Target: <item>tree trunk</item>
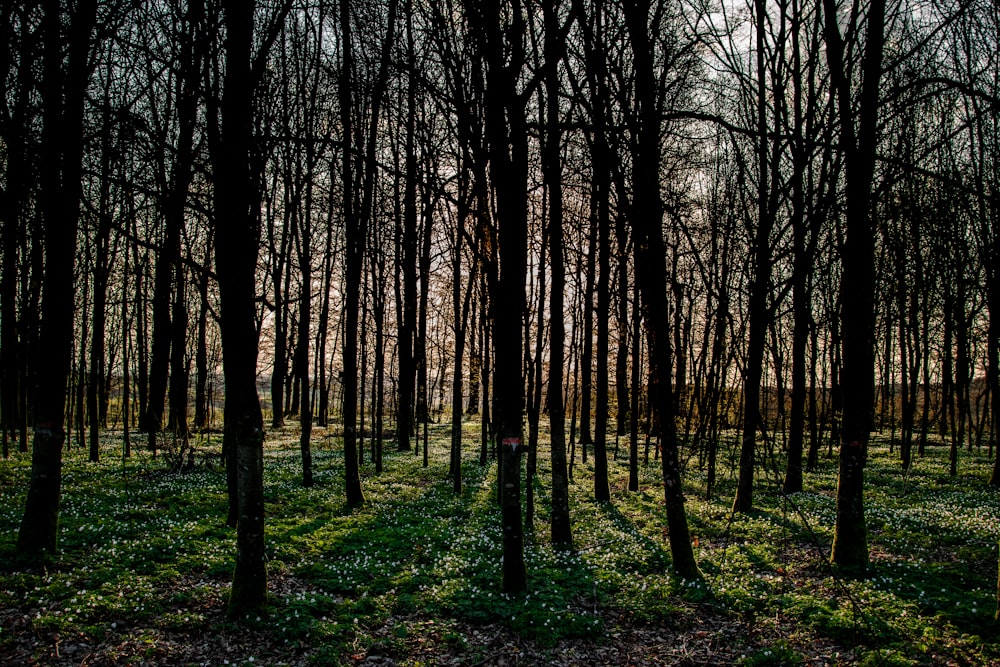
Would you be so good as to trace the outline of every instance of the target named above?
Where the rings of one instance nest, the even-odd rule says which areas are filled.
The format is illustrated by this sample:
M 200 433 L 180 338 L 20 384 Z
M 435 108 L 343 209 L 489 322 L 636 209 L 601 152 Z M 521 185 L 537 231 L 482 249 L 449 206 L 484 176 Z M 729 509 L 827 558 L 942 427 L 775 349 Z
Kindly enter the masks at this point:
M 799 2 L 792 2 L 791 15 L 783 17 L 791 24 L 792 54 L 792 108 L 791 129 L 793 138 L 790 144 L 793 164 L 791 179 L 791 223 L 793 238 L 792 308 L 793 312 L 791 397 L 786 468 L 782 490 L 786 495 L 803 491 L 803 459 L 805 436 L 807 389 L 806 358 L 812 306 L 808 285 L 813 262 L 813 243 L 809 234 L 810 228 L 806 221 L 806 206 L 804 188 L 810 153 L 806 146 L 805 131 L 803 78 L 807 76 L 812 80 L 811 66 L 803 74 L 801 33 L 802 27 L 802 10 Z M 810 95 L 809 103 L 814 102 Z
M 609 412 L 609 323 L 611 314 L 610 289 L 610 173 L 611 159 L 603 129 L 603 122 L 599 122 L 595 143 L 594 166 L 595 194 L 598 198 L 597 225 L 597 320 L 596 343 L 596 385 L 594 419 L 594 498 L 599 502 L 611 502 L 608 466 L 607 440 Z M 603 88 L 603 83 L 598 83 L 599 87 Z
M 313 483 L 311 440 L 312 424 L 312 403 L 310 397 L 309 355 L 312 291 L 312 270 L 311 197 L 307 193 L 305 210 L 303 214 L 303 223 L 300 230 L 301 247 L 300 266 L 301 275 L 300 334 L 299 341 L 300 349 L 298 353 L 302 359 L 300 380 L 302 393 L 300 419 L 300 448 L 303 472 L 302 483 L 303 487 L 311 487 Z
M 9 455 L 8 437 L 16 439 L 25 428 L 26 417 L 22 399 L 26 381 L 22 369 L 22 360 L 27 357 L 24 342 L 19 335 L 17 302 L 19 254 L 19 238 L 27 238 L 27 223 L 22 213 L 26 195 L 28 174 L 26 118 L 28 102 L 33 83 L 32 67 L 34 60 L 27 51 L 19 54 L 15 91 L 8 88 L 6 77 L 0 77 L 0 98 L 5 101 L 13 98 L 13 107 L 4 106 L 5 119 L 0 126 L 6 153 L 5 180 L 0 197 L 0 265 L 0 387 L 0 436 L 3 440 L 3 458 Z M 0 72 L 10 72 L 14 27 L 14 3 L 5 3 L 0 12 Z M 22 31 L 25 29 L 22 15 Z
M 655 383 L 655 397 L 661 435 L 662 454 L 661 461 L 666 506 L 668 534 L 675 573 L 686 579 L 700 579 L 701 575 L 695 559 L 685 512 L 679 461 L 671 373 L 670 325 L 668 320 L 666 250 L 662 232 L 662 204 L 660 198 L 660 110 L 657 105 L 656 77 L 648 21 L 650 0 L 637 0 L 625 6 L 627 28 L 634 56 L 639 134 L 635 147 L 634 192 L 630 217 L 636 246 L 637 274 L 643 305 L 643 317 L 646 322 L 651 369 Z
M 770 238 L 773 220 L 769 179 L 769 142 L 767 112 L 765 33 L 767 22 L 765 0 L 755 0 L 756 76 L 757 128 L 757 216 L 753 247 L 752 281 L 749 288 L 748 339 L 744 380 L 744 415 L 737 490 L 733 510 L 744 513 L 751 511 L 753 504 L 752 500 L 757 432 L 762 426 L 761 405 L 761 388 L 769 314 L 768 301 L 772 270 Z
M 597 223 L 597 202 L 595 197 L 590 204 L 592 208 L 589 235 L 589 247 L 586 256 L 585 288 L 581 296 L 583 303 L 583 317 L 582 342 L 580 358 L 580 367 L 581 371 L 580 390 L 579 443 L 582 449 L 582 461 L 587 462 L 587 447 L 593 443 L 591 424 L 593 384 L 594 306 L 593 299 L 596 281 L 596 261 L 598 244 Z
M 250 63 L 255 3 L 241 0 L 223 0 L 226 33 L 224 94 L 221 101 L 221 142 L 213 153 L 213 174 L 215 181 L 215 231 L 218 247 L 226 250 L 216 255 L 221 312 L 221 329 L 225 383 L 225 437 L 235 464 L 237 535 L 236 563 L 227 611 L 230 617 L 237 618 L 262 608 L 266 602 L 267 581 L 264 548 L 263 442 L 263 418 L 256 386 L 258 340 L 251 332 L 256 332 L 255 285 L 259 232 L 250 159 L 253 119 L 253 80 Z
M 565 401 L 563 395 L 563 379 L 565 329 L 564 324 L 565 260 L 564 249 L 560 114 L 559 109 L 559 79 L 556 64 L 564 56 L 564 47 L 556 22 L 558 0 L 549 0 L 542 5 L 545 28 L 544 47 L 546 60 L 550 65 L 545 77 L 546 109 L 545 139 L 542 149 L 543 176 L 548 194 L 549 226 L 547 236 L 549 247 L 551 280 L 550 303 L 548 406 L 550 429 L 551 483 L 550 536 L 554 548 L 572 548 L 565 428 Z
M 208 363 L 208 312 L 209 308 L 208 297 L 209 276 L 207 272 L 212 258 L 212 239 L 208 238 L 206 242 L 204 264 L 205 270 L 198 277 L 198 285 L 199 303 L 196 342 L 195 366 L 196 370 L 195 405 L 195 424 L 196 428 L 203 430 L 209 427 L 208 397 L 207 393 L 209 372 Z
M 62 447 L 65 439 L 64 416 L 67 381 L 70 372 L 74 309 L 73 288 L 77 233 L 82 188 L 83 121 L 85 94 L 90 73 L 88 61 L 97 11 L 97 0 L 81 0 L 67 23 L 68 58 L 63 70 L 63 13 L 58 0 L 44 0 L 42 17 L 43 69 L 40 83 L 43 107 L 40 193 L 41 233 L 45 246 L 45 268 L 40 307 L 41 319 L 34 363 L 33 392 L 34 430 L 31 473 L 17 545 L 20 554 L 36 560 L 56 550 L 61 486 Z
M 342 409 L 345 467 L 346 498 L 349 506 L 357 506 L 363 503 L 364 496 L 361 488 L 357 446 L 357 410 L 358 316 L 363 259 L 362 255 L 365 236 L 364 222 L 355 205 L 354 183 L 353 112 L 352 76 L 353 50 L 349 0 L 340 0 L 339 14 L 342 44 L 342 58 L 340 78 L 341 116 L 344 148 L 342 168 L 343 206 L 346 242 L 345 257 L 345 299 L 343 309 L 345 333 L 343 345 L 343 386 Z
M 100 418 L 105 376 L 105 343 L 107 312 L 107 293 L 110 270 L 109 248 L 111 225 L 110 195 L 111 169 L 111 129 L 110 124 L 101 134 L 101 178 L 94 244 L 92 331 L 90 350 L 90 365 L 87 392 L 87 411 L 90 417 L 89 428 L 89 461 L 98 463 L 100 456 L 100 428 L 105 425 Z M 110 109 L 110 99 L 105 96 L 104 105 L 106 114 Z
M 486 67 L 486 135 L 489 148 L 490 171 L 496 194 L 500 275 L 489 287 L 493 344 L 496 366 L 494 374 L 494 420 L 500 444 L 500 497 L 503 538 L 502 591 L 513 595 L 527 590 L 527 581 L 523 550 L 520 461 L 522 450 L 522 414 L 524 406 L 524 388 L 522 370 L 522 319 L 526 309 L 527 207 L 528 142 L 524 100 L 518 95 L 517 81 L 524 63 L 525 17 L 520 2 L 514 2 L 509 15 L 502 15 L 497 0 L 480 3 L 465 0 L 464 4 L 474 30 L 480 38 L 481 55 Z
M 875 229 L 871 199 L 876 155 L 879 90 L 884 38 L 885 0 L 872 0 L 867 9 L 866 41 L 862 66 L 862 79 L 856 127 L 852 93 L 843 60 L 844 49 L 834 0 L 824 0 L 827 52 L 833 94 L 837 97 L 847 185 L 846 241 L 842 251 L 842 270 L 840 290 L 842 300 L 843 364 L 841 383 L 844 387 L 841 435 L 836 524 L 831 559 L 835 565 L 848 572 L 865 572 L 868 564 L 868 548 L 863 495 L 868 440 L 873 423 L 874 377 L 874 303 Z
M 635 285 L 633 292 L 631 347 L 631 368 L 630 372 L 631 404 L 629 412 L 629 472 L 628 491 L 639 492 L 638 455 L 639 407 L 641 352 L 641 323 L 639 286 Z
M 414 347 L 416 331 L 417 303 L 417 267 L 416 263 L 417 247 L 417 187 L 418 171 L 415 142 L 416 128 L 416 75 L 412 19 L 412 0 L 407 0 L 406 12 L 407 20 L 407 57 L 410 65 L 407 69 L 407 108 L 405 126 L 405 177 L 402 228 L 398 261 L 402 260 L 398 268 L 403 294 L 403 307 L 399 319 L 398 345 L 399 355 L 398 405 L 397 412 L 397 450 L 410 451 L 411 445 L 415 373 Z

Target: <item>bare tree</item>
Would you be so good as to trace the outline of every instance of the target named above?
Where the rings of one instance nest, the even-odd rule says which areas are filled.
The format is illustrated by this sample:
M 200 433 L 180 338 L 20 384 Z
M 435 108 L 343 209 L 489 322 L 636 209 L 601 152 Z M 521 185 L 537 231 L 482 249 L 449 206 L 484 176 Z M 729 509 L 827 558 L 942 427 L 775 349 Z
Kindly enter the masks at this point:
M 18 552 L 35 558 L 56 550 L 61 484 L 62 450 L 65 438 L 64 400 L 70 368 L 74 315 L 73 286 L 77 236 L 82 190 L 83 119 L 86 92 L 91 74 L 91 40 L 97 17 L 97 0 L 80 1 L 72 12 L 65 11 L 58 0 L 46 0 L 42 7 L 42 78 L 40 84 L 43 108 L 39 202 L 45 257 L 45 272 L 42 279 L 41 318 L 32 382 L 33 416 L 32 470 L 17 542 Z
M 864 471 L 870 432 L 873 427 L 875 318 L 874 301 L 875 227 L 873 219 L 872 188 L 876 158 L 880 74 L 882 69 L 886 4 L 884 0 L 874 0 L 867 6 L 864 51 L 861 69 L 861 86 L 856 97 L 849 74 L 836 0 L 824 0 L 826 47 L 833 96 L 837 98 L 840 149 L 844 152 L 846 187 L 846 238 L 841 251 L 842 269 L 840 289 L 842 304 L 840 315 L 843 333 L 843 383 L 847 388 L 843 397 L 843 423 L 841 433 L 836 525 L 831 560 L 846 571 L 866 571 L 868 562 L 867 530 L 864 514 Z M 860 19 L 855 6 L 849 19 L 850 25 L 857 26 Z
M 663 207 L 660 195 L 660 156 L 661 110 L 658 105 L 657 82 L 650 33 L 659 34 L 649 26 L 650 0 L 628 0 L 623 7 L 634 59 L 638 132 L 633 150 L 634 156 L 633 196 L 630 219 L 636 245 L 637 279 L 642 295 L 643 317 L 646 323 L 652 377 L 655 382 L 655 397 L 661 432 L 661 460 L 669 537 L 674 571 L 683 578 L 698 579 L 701 575 L 694 557 L 684 506 L 676 432 L 674 392 L 671 383 L 672 354 L 670 340 L 666 255 L 662 226 Z
M 507 3 L 496 0 L 479 3 L 466 0 L 463 4 L 485 68 L 486 141 L 489 153 L 491 180 L 496 193 L 498 251 L 500 266 L 499 276 L 489 284 L 492 335 L 495 359 L 493 416 L 500 442 L 500 496 L 503 531 L 502 589 L 506 594 L 526 590 L 527 583 L 523 552 L 520 459 L 523 450 L 522 415 L 524 404 L 524 386 L 522 369 L 523 319 L 526 313 L 525 287 L 527 252 L 527 170 L 528 148 L 524 93 L 518 89 L 518 79 L 524 66 L 526 26 L 523 6 L 519 0 Z

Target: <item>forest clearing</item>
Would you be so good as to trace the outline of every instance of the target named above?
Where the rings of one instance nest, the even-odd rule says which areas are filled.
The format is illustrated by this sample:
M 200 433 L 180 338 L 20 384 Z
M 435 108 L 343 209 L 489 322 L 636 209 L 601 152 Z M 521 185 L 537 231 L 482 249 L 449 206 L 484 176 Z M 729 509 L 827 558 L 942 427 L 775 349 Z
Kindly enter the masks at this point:
M 432 424 L 428 465 L 411 452 L 385 452 L 384 471 L 375 476 L 371 462 L 362 465 L 366 502 L 353 510 L 345 505 L 341 438 L 317 428 L 314 486 L 302 488 L 297 432 L 290 427 L 270 435 L 265 446 L 266 551 L 269 595 L 266 613 L 236 622 L 224 614 L 235 557 L 235 531 L 226 527 L 225 469 L 218 460 L 219 436 L 199 436 L 195 468 L 179 473 L 142 450 L 123 460 L 120 433 L 105 433 L 101 463 L 88 463 L 85 448 L 66 455 L 59 549 L 44 566 L 18 566 L 14 542 L 30 465 L 25 454 L 0 463 L 0 663 L 11 665 L 354 665 L 989 665 L 1000 661 L 994 618 L 1000 493 L 987 485 L 992 463 L 984 453 L 966 454 L 958 477 L 949 476 L 947 447 L 929 446 L 905 473 L 888 450 L 888 438 L 873 436 L 866 507 L 872 556 L 867 578 L 837 577 L 828 560 L 835 513 L 836 462 L 822 455 L 817 471 L 805 475 L 805 492 L 783 496 L 779 460 L 762 461 L 757 508 L 749 515 L 731 512 L 736 479 L 730 441 L 713 499 L 705 499 L 705 479 L 694 455 L 683 471 L 688 512 L 702 581 L 684 581 L 671 573 L 657 461 L 640 465 L 640 491 L 626 491 L 627 459 L 611 460 L 611 502 L 592 500 L 593 466 L 576 461 L 570 499 L 574 548 L 554 549 L 548 536 L 547 439 L 541 438 L 535 522 L 526 533 L 527 594 L 507 596 L 500 592 L 501 535 L 495 490 L 496 462 L 481 467 L 467 444 L 478 437 L 479 423 L 466 421 L 465 489 L 457 496 L 448 477 L 449 429 Z

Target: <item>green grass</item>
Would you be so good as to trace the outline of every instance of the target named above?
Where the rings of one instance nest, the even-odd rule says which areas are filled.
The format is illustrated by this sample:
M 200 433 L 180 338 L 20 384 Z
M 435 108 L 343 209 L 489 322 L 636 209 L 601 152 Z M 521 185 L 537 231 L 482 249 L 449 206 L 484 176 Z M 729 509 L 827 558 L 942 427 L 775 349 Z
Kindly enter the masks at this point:
M 547 537 L 549 469 L 543 442 L 536 483 L 536 521 L 526 546 L 530 593 L 508 597 L 499 592 L 500 532 L 493 466 L 477 466 L 478 424 L 468 423 L 463 494 L 456 496 L 446 478 L 448 428 L 431 426 L 431 466 L 423 469 L 420 457 L 387 448 L 383 475 L 363 465 L 365 505 L 352 511 L 344 505 L 343 460 L 337 439 L 315 430 L 315 487 L 301 488 L 297 436 L 291 429 L 271 435 L 266 449 L 267 553 L 271 580 L 269 614 L 241 621 L 276 647 L 271 665 L 301 654 L 323 665 L 374 652 L 407 660 L 417 648 L 484 660 L 468 628 L 498 627 L 544 651 L 575 640 L 597 645 L 614 641 L 623 628 L 662 628 L 678 633 L 729 626 L 742 643 L 727 647 L 742 665 L 803 664 L 822 655 L 834 662 L 865 664 L 925 664 L 933 654 L 970 665 L 1000 660 L 994 617 L 1000 494 L 986 486 L 990 463 L 985 456 L 963 453 L 959 479 L 948 478 L 945 449 L 932 446 L 906 476 L 881 444 L 871 448 L 866 499 L 871 548 L 870 576 L 860 581 L 836 577 L 827 562 L 835 511 L 835 461 L 821 459 L 821 470 L 806 476 L 807 492 L 784 498 L 776 472 L 759 470 L 753 514 L 734 517 L 730 512 L 735 473 L 724 470 L 713 499 L 705 500 L 704 475 L 690 464 L 685 474 L 689 519 L 705 581 L 684 581 L 672 576 L 657 462 L 641 468 L 639 493 L 626 492 L 627 461 L 612 461 L 612 504 L 593 502 L 591 464 L 577 462 L 571 496 L 575 550 L 552 549 Z M 172 473 L 144 452 L 123 463 L 118 438 L 107 434 L 101 464 L 88 464 L 84 450 L 72 449 L 65 457 L 59 551 L 43 569 L 18 566 L 14 548 L 31 460 L 25 454 L 0 463 L 0 609 L 25 616 L 35 636 L 57 633 L 97 644 L 130 629 L 133 649 L 157 652 L 156 639 L 235 631 L 222 614 L 235 551 L 233 531 L 225 527 L 225 473 L 209 458 L 192 472 Z M 23 639 L 0 627 L 0 657 Z

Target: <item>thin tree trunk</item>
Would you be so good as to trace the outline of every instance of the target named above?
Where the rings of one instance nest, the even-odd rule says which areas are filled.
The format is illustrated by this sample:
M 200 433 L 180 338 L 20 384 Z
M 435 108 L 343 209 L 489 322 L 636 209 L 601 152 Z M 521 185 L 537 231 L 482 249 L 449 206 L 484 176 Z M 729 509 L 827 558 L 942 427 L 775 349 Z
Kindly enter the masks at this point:
M 18 332 L 18 315 L 17 302 L 19 254 L 19 238 L 27 238 L 27 223 L 22 211 L 27 189 L 27 133 L 25 129 L 28 102 L 33 83 L 32 67 L 34 60 L 27 51 L 19 56 L 15 90 L 9 90 L 6 76 L 0 78 L 0 100 L 14 99 L 10 108 L 4 103 L 4 110 L 8 116 L 2 123 L 2 139 L 6 152 L 6 166 L 0 206 L 0 254 L 0 376 L 0 429 L 3 441 L 3 458 L 9 457 L 8 436 L 16 438 L 23 429 L 26 421 L 21 398 L 25 389 L 26 378 L 22 375 L 20 359 L 26 358 L 25 347 Z M 0 11 L 0 72 L 10 72 L 15 18 L 15 3 L 4 3 Z M 23 14 L 21 30 L 25 30 Z
M 203 271 L 198 277 L 198 287 L 199 301 L 195 366 L 196 370 L 195 411 L 195 424 L 196 428 L 203 430 L 209 427 L 208 397 L 207 393 L 209 369 L 208 364 L 208 312 L 209 308 L 208 293 L 209 277 L 207 271 Z M 212 243 L 210 237 L 206 242 L 204 265 L 207 269 L 212 259 Z
M 769 177 L 770 166 L 767 109 L 765 34 L 767 19 L 765 0 L 755 0 L 757 83 L 756 97 L 757 105 L 757 216 L 753 249 L 753 273 L 749 290 L 748 339 L 744 380 L 744 415 L 737 490 L 734 502 L 734 511 L 745 513 L 751 511 L 753 504 L 753 488 L 757 434 L 762 425 L 761 407 L 761 387 L 769 312 L 767 300 L 772 271 L 770 236 L 773 223 Z
M 657 105 L 656 80 L 652 46 L 649 33 L 649 0 L 637 0 L 625 7 L 626 22 L 633 53 L 636 76 L 636 103 L 638 107 L 639 135 L 635 146 L 634 193 L 630 216 L 636 247 L 637 275 L 643 302 L 643 316 L 646 322 L 651 370 L 656 382 L 655 394 L 661 437 L 662 452 L 661 463 L 666 507 L 668 534 L 675 573 L 686 579 L 701 579 L 701 574 L 696 563 L 685 513 L 676 432 L 674 399 L 670 380 L 672 362 L 669 335 L 667 292 L 666 248 L 662 234 L 662 205 L 659 194 L 660 182 L 660 110 Z
M 545 141 L 543 145 L 543 175 L 548 195 L 548 239 L 552 285 L 549 297 L 550 306 L 548 404 L 550 428 L 551 490 L 550 534 L 552 544 L 557 548 L 572 549 L 565 430 L 565 402 L 563 396 L 563 379 L 565 329 L 564 324 L 565 261 L 564 250 L 562 172 L 560 153 L 562 140 L 560 127 L 558 70 L 555 64 L 563 57 L 564 48 L 556 22 L 558 0 L 549 0 L 542 5 L 545 28 L 544 47 L 546 60 L 550 65 L 545 77 L 546 107 Z
M 399 363 L 397 426 L 397 450 L 410 452 L 411 446 L 415 374 L 414 348 L 416 332 L 417 304 L 417 193 L 418 166 L 415 143 L 416 137 L 416 74 L 412 19 L 412 0 L 406 0 L 407 57 L 409 65 L 407 69 L 407 108 L 405 126 L 405 173 L 403 217 L 402 221 L 400 281 L 402 282 L 403 304 L 398 335 Z
M 639 405 L 641 354 L 641 320 L 640 291 L 637 284 L 633 290 L 631 346 L 631 368 L 630 372 L 631 404 L 629 412 L 629 474 L 628 491 L 639 492 L 638 457 Z
M 111 224 L 110 197 L 111 165 L 110 127 L 101 135 L 101 171 L 103 176 L 99 191 L 99 201 L 96 230 L 93 244 L 95 251 L 93 271 L 93 299 L 89 378 L 87 385 L 87 411 L 90 417 L 89 427 L 89 461 L 98 463 L 100 456 L 100 429 L 103 425 L 100 418 L 101 411 L 100 406 L 104 386 L 105 366 L 105 345 L 107 310 L 107 292 L 110 269 L 109 248 Z M 107 96 L 104 101 L 105 110 L 110 109 L 110 101 Z

